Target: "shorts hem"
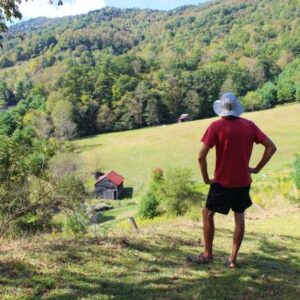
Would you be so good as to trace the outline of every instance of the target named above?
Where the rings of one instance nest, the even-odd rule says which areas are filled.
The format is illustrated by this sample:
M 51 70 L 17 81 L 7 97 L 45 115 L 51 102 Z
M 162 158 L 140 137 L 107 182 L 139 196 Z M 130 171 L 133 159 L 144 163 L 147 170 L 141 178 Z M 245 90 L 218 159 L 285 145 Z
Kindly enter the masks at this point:
M 219 213 L 224 215 L 228 215 L 230 210 L 226 211 L 225 211 L 218 209 L 217 209 L 206 204 L 205 207 L 210 210 L 216 213 Z
M 242 210 L 238 210 L 232 209 L 235 213 L 244 213 L 250 206 L 251 208 L 252 203 L 251 199 L 249 204 L 250 205 L 248 205 L 244 208 Z

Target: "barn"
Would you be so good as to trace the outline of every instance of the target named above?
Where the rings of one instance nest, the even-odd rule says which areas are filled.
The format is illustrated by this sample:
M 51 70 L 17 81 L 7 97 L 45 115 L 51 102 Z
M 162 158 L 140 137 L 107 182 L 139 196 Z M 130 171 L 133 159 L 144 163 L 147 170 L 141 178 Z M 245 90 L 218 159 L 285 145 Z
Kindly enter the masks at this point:
M 96 196 L 97 198 L 101 198 L 115 200 L 119 199 L 123 191 L 123 187 L 124 177 L 114 171 L 112 171 L 99 177 L 98 178 L 95 184 L 95 190 Z

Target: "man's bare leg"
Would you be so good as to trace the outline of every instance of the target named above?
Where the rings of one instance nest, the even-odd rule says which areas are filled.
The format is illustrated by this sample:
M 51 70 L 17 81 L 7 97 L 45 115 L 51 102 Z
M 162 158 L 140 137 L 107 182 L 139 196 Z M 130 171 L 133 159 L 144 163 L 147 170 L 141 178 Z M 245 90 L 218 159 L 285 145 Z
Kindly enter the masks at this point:
M 238 253 L 239 250 L 244 236 L 245 224 L 245 220 L 244 213 L 234 213 L 235 225 L 234 235 L 233 240 L 232 250 L 230 258 L 230 261 L 235 262 L 236 262 Z M 235 267 L 235 266 L 234 262 L 230 267 Z
M 205 248 L 203 254 L 204 257 L 211 258 L 213 257 L 213 241 L 215 229 L 214 224 L 214 212 L 205 207 L 202 211 L 203 219 L 203 229 Z

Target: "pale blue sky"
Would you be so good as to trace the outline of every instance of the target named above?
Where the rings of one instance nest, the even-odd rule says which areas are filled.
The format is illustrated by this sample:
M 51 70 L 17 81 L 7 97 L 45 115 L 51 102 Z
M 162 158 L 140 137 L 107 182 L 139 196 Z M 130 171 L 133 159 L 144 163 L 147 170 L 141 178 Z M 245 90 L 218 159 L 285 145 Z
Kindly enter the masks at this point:
M 20 6 L 20 10 L 23 16 L 23 20 L 27 20 L 31 18 L 40 17 L 44 16 L 50 18 L 58 17 L 81 14 L 87 13 L 90 11 L 100 9 L 106 6 L 111 6 L 123 8 L 130 8 L 134 7 L 141 8 L 147 8 L 164 10 L 168 10 L 173 9 L 180 6 L 193 4 L 197 4 L 202 3 L 208 0 L 142 0 L 64 0 L 64 6 L 51 5 L 47 3 L 47 0 L 35 0 L 33 1 L 23 2 Z M 54 0 L 55 4 L 56 0 Z
M 180 6 L 194 4 L 196 5 L 202 2 L 205 2 L 205 0 L 147 0 L 149 1 L 141 0 L 106 0 L 106 5 L 108 6 L 112 6 L 124 8 L 129 7 L 148 8 L 155 9 L 168 10 L 173 9 Z

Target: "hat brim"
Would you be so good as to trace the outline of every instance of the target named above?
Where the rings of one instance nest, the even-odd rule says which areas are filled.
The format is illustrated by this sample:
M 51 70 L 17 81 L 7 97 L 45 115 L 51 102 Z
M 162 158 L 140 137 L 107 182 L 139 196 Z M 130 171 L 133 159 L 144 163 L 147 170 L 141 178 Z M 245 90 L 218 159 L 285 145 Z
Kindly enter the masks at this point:
M 213 105 L 213 109 L 216 114 L 222 117 L 231 116 L 235 116 L 237 117 L 241 115 L 244 111 L 244 109 L 240 102 L 237 99 L 235 107 L 233 110 L 225 110 L 222 104 L 221 100 L 216 100 Z

